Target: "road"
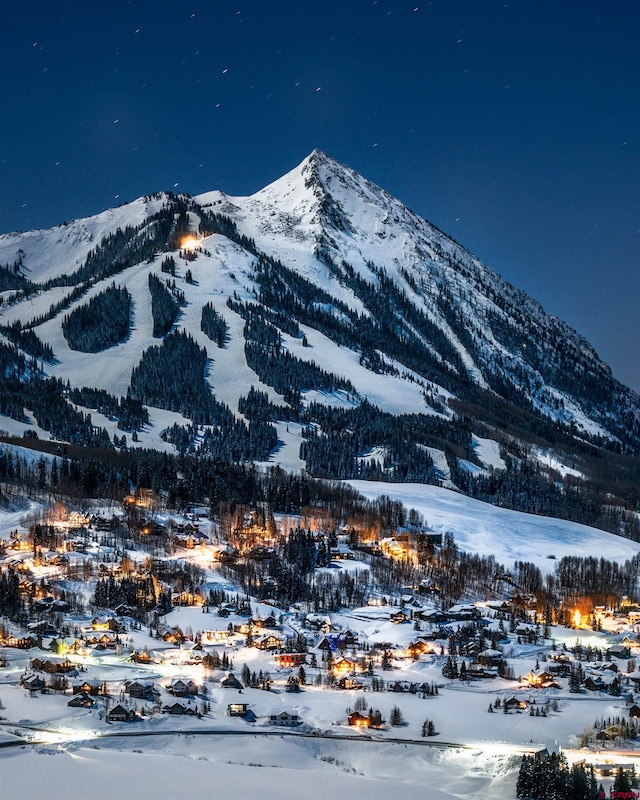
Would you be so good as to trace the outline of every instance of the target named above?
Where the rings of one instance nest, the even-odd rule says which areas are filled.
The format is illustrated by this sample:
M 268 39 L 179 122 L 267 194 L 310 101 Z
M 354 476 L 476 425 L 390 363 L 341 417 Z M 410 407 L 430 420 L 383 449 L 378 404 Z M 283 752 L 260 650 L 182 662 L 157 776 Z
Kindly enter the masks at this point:
M 345 740 L 373 744 L 382 744 L 386 743 L 444 749 L 464 749 L 494 753 L 501 752 L 520 755 L 535 752 L 540 749 L 540 745 L 523 746 L 505 743 L 484 742 L 452 742 L 429 739 L 407 739 L 366 734 L 352 734 L 334 733 L 330 731 L 302 732 L 280 728 L 269 730 L 245 729 L 224 729 L 142 730 L 92 731 L 62 732 L 41 727 L 11 725 L 11 731 L 17 738 L 6 741 L 0 741 L 0 749 L 33 746 L 51 746 L 69 744 L 81 744 L 105 739 L 144 738 L 175 736 L 259 736 L 263 737 L 278 736 L 300 737 L 333 741 Z

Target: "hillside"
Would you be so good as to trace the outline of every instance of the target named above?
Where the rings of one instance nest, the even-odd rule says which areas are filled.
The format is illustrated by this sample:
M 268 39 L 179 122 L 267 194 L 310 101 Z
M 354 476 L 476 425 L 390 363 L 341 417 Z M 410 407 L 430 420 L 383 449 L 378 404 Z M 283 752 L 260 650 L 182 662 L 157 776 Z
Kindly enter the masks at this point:
M 271 464 L 321 477 L 433 483 L 516 509 L 569 518 L 637 538 L 640 473 L 640 397 L 617 381 L 583 337 L 491 271 L 466 250 L 371 182 L 316 150 L 295 169 L 252 197 L 233 197 L 217 191 L 194 197 L 161 193 L 55 229 L 0 235 L 2 367 L 7 379 L 0 390 L 0 431 L 116 451 L 144 448 L 240 463 Z

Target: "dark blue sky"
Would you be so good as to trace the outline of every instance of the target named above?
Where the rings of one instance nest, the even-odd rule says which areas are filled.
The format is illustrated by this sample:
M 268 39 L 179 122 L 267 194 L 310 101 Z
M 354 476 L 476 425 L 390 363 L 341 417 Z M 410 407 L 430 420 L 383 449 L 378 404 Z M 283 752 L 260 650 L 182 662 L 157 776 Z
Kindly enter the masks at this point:
M 316 146 L 357 170 L 459 241 L 494 269 L 583 333 L 622 380 L 640 390 L 640 141 L 640 0 L 327 0 L 313 4 L 298 0 L 131 0 L 39 1 L 5 8 L 0 31 L 0 78 L 3 118 L 0 128 L 0 232 L 52 226 L 164 188 L 196 193 L 216 188 L 240 195 L 254 192 L 296 165 Z

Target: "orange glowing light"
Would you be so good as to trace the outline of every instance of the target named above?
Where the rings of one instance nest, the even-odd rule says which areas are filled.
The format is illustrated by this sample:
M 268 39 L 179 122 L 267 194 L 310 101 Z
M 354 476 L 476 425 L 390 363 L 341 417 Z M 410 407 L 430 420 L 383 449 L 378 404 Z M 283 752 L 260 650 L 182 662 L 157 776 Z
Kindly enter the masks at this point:
M 576 609 L 573 614 L 573 622 L 575 627 L 579 627 L 581 623 L 581 612 L 577 609 Z
M 199 241 L 196 237 L 192 236 L 188 236 L 181 240 L 181 248 L 187 250 L 191 251 L 196 250 L 199 246 Z

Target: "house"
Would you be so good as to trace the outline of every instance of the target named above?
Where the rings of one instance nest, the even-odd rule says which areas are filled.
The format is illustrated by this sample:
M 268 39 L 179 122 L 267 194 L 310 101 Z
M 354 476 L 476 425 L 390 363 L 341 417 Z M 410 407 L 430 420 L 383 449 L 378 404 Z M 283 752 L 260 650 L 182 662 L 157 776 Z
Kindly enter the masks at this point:
M 42 620 L 29 623 L 27 627 L 31 634 L 48 637 L 49 636 L 57 636 L 59 633 L 58 628 L 46 620 Z
M 398 611 L 390 614 L 390 620 L 395 624 L 400 624 L 406 622 L 410 619 L 410 614 L 402 610 Z
M 134 650 L 130 656 L 130 660 L 135 663 L 139 663 L 146 664 L 155 663 L 150 653 L 145 649 L 141 651 Z
M 591 676 L 587 676 L 584 681 L 584 687 L 590 691 L 601 691 L 606 689 L 607 685 L 604 681 L 601 676 L 595 677 Z
M 368 717 L 363 715 L 358 711 L 355 711 L 348 715 L 348 724 L 357 727 L 380 728 L 384 725 L 384 721 L 381 716 L 380 712 L 376 710 L 370 709 Z
M 336 688 L 346 690 L 359 690 L 364 688 L 363 683 L 351 676 L 347 675 L 342 677 L 338 680 L 336 684 Z
M 45 659 L 35 658 L 31 660 L 30 665 L 32 669 L 45 672 L 51 674 L 63 674 L 73 672 L 75 668 L 74 664 L 67 658 L 47 658 Z
M 503 707 L 506 707 L 507 711 L 515 710 L 515 711 L 519 712 L 527 710 L 529 706 L 528 702 L 522 698 L 520 698 L 513 696 L 503 702 Z
M 97 681 L 90 681 L 86 680 L 81 683 L 72 684 L 72 694 L 86 694 L 92 696 L 108 695 L 105 683 Z
M 302 721 L 297 714 L 291 714 L 286 711 L 283 711 L 278 714 L 270 714 L 268 720 L 269 724 L 284 727 L 294 727 L 302 724 Z
M 430 645 L 426 641 L 421 639 L 417 639 L 407 645 L 406 652 L 407 656 L 411 658 L 417 659 L 422 654 L 430 652 Z
M 633 704 L 629 709 L 629 717 L 636 719 L 636 718 L 640 718 L 640 708 L 637 704 Z
M 125 683 L 125 693 L 129 695 L 131 698 L 148 700 L 153 698 L 156 693 L 157 693 L 153 683 L 142 683 L 138 681 L 134 681 Z
M 177 701 L 170 705 L 165 705 L 162 709 L 162 713 L 167 713 L 171 715 L 196 715 L 197 711 L 194 707 L 189 704 L 186 705 Z
M 478 654 L 477 662 L 484 667 L 500 667 L 505 657 L 501 651 L 493 649 L 487 649 Z
M 228 628 L 218 630 L 204 630 L 201 635 L 202 641 L 209 642 L 223 642 L 229 639 L 231 633 Z
M 177 678 L 172 680 L 167 689 L 167 691 L 177 697 L 188 697 L 198 693 L 198 686 L 192 679 Z
M 116 633 L 122 633 L 126 630 L 124 625 L 114 617 L 110 616 L 111 617 L 94 617 L 91 622 L 91 629 L 94 631 L 110 631 Z
M 554 676 L 550 673 L 546 671 L 538 672 L 532 669 L 525 677 L 525 681 L 533 688 L 546 688 L 557 685 L 554 680 Z
M 287 668 L 298 667 L 306 663 L 306 653 L 282 653 L 273 655 L 278 667 Z
M 118 604 L 113 610 L 116 616 L 121 617 L 132 617 L 135 613 L 135 609 L 129 605 L 123 604 Z
M 85 637 L 85 644 L 92 647 L 102 649 L 115 649 L 118 643 L 117 637 L 110 633 L 105 632 L 101 633 L 97 632 L 93 634 Z
M 228 672 L 225 677 L 220 680 L 220 684 L 221 688 L 241 689 L 244 688 L 242 683 L 236 678 L 232 672 Z
M 180 628 L 177 627 L 173 629 L 164 633 L 161 638 L 166 642 L 181 645 L 187 640 Z
M 471 679 L 496 678 L 498 675 L 496 667 L 485 667 L 476 661 L 471 661 L 467 667 L 467 678 Z
M 88 694 L 84 692 L 76 693 L 72 699 L 66 704 L 70 707 L 90 708 L 95 705 L 95 700 Z
M 354 553 L 348 545 L 342 543 L 338 543 L 338 544 L 329 548 L 330 554 L 330 558 L 333 560 L 350 559 L 354 559 Z
M 608 648 L 606 654 L 607 659 L 614 658 L 622 659 L 626 659 L 630 658 L 630 649 L 627 645 L 621 644 L 617 644 L 619 645 L 614 645 Z
M 237 716 L 238 717 L 246 717 L 248 710 L 248 703 L 230 703 L 227 707 L 227 715 L 231 717 Z
M 355 660 L 343 657 L 343 658 L 336 659 L 333 663 L 333 671 L 334 675 L 345 675 L 352 672 L 356 670 L 357 666 L 357 662 Z
M 23 687 L 27 689 L 32 692 L 38 691 L 42 691 L 45 687 L 45 681 L 39 676 L 35 675 L 31 675 L 22 679 L 21 684 L 22 682 Z
M 29 649 L 33 647 L 40 646 L 42 637 L 29 635 L 24 637 L 14 636 L 8 636 L 2 641 L 3 646 L 20 649 Z
M 127 707 L 122 704 L 116 704 L 107 714 L 107 720 L 110 722 L 125 722 L 136 721 L 140 718 L 136 714 L 134 708 Z
M 254 642 L 257 648 L 264 650 L 270 650 L 279 649 L 283 647 L 285 643 L 284 639 L 272 633 L 256 638 Z
M 274 614 L 268 614 L 264 619 L 259 618 L 251 619 L 247 622 L 257 628 L 275 628 L 277 623 Z

